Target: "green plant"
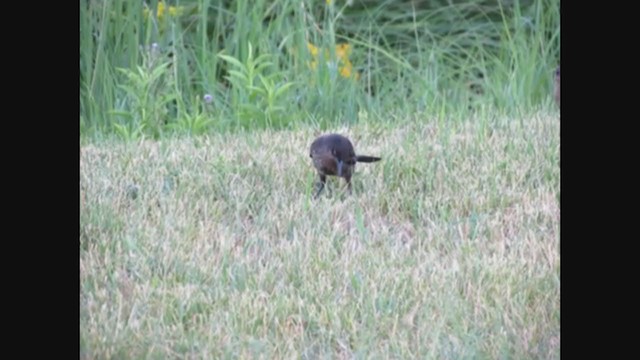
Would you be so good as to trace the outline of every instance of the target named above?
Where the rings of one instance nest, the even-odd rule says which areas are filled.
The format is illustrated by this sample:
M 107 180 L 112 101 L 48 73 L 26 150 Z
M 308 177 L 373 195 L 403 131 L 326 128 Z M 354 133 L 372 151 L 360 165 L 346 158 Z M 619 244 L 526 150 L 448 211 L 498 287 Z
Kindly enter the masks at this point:
M 171 88 L 171 72 L 167 70 L 173 64 L 169 62 L 160 63 L 156 44 L 154 44 L 144 58 L 143 66 L 137 66 L 133 69 L 121 68 L 116 69 L 125 76 L 126 82 L 118 85 L 124 92 L 125 96 L 120 109 L 111 112 L 112 114 L 122 116 L 129 127 L 149 132 L 152 137 L 156 138 L 160 136 L 165 125 L 169 123 L 169 105 L 178 98 Z M 116 130 L 122 135 L 123 126 L 116 126 Z
M 295 83 L 285 81 L 282 72 L 273 71 L 273 63 L 269 60 L 270 54 L 261 54 L 254 58 L 253 47 L 249 42 L 247 58 L 244 63 L 234 57 L 223 54 L 217 55 L 230 66 L 226 78 L 232 85 L 233 96 L 232 100 L 233 106 L 238 109 L 237 118 L 241 125 L 252 125 L 257 121 L 264 122 L 268 125 L 273 126 L 275 122 L 282 123 L 287 109 L 284 102 L 290 89 Z
M 178 133 L 194 135 L 201 135 L 207 132 L 213 123 L 213 121 L 205 110 L 207 104 L 203 104 L 203 108 L 192 114 L 186 113 L 178 117 L 177 121 L 170 124 L 168 127 Z M 195 100 L 194 103 L 199 103 L 199 100 Z

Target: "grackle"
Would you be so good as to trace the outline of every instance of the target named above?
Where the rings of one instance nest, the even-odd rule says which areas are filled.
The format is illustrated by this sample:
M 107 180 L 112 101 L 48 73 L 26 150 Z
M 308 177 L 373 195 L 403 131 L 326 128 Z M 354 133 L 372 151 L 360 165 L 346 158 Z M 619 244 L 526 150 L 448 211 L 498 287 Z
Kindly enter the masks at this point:
M 382 159 L 379 157 L 360 155 L 356 155 L 352 144 L 348 138 L 338 134 L 327 134 L 316 138 L 311 145 L 310 150 L 310 155 L 314 166 L 317 170 L 320 178 L 319 188 L 315 196 L 317 198 L 324 188 L 326 181 L 326 176 L 336 176 L 344 178 L 347 184 L 349 195 L 352 191 L 351 186 L 351 179 L 357 162 L 371 163 Z

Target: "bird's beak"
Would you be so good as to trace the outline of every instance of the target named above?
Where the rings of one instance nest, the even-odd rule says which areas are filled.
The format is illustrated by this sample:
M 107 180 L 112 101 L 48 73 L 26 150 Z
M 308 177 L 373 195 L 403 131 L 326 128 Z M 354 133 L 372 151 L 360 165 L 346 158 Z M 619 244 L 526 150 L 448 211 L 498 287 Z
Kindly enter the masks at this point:
M 337 172 L 339 177 L 343 176 L 342 175 L 343 162 L 342 160 L 338 160 L 337 163 Z

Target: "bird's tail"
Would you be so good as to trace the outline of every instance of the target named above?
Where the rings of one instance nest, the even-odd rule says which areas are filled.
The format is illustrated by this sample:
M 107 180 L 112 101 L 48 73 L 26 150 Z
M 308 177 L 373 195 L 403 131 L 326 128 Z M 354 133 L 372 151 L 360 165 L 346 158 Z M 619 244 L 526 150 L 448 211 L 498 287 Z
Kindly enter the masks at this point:
M 379 161 L 382 159 L 380 157 L 376 157 L 363 155 L 358 155 L 356 158 L 358 163 L 359 162 L 369 163 Z

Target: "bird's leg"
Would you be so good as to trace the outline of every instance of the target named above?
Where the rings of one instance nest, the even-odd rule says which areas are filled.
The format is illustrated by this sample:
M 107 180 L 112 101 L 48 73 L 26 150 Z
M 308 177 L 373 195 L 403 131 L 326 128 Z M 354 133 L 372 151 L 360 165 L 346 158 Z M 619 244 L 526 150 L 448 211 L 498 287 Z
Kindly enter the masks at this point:
M 315 198 L 317 198 L 325 187 L 326 179 L 326 175 L 322 174 L 319 174 L 320 180 L 319 187 L 317 192 L 314 197 Z
M 351 177 L 349 176 L 350 177 L 345 177 L 345 182 L 346 180 L 348 193 L 350 195 L 352 195 L 352 190 Z

